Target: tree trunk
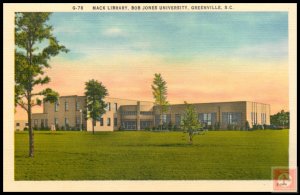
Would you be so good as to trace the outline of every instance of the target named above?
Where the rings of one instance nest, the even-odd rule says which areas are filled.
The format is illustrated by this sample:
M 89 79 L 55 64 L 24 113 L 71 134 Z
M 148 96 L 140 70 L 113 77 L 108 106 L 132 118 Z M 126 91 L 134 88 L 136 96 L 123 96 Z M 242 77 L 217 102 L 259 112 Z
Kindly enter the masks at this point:
M 189 133 L 189 143 L 192 144 L 192 135 L 193 134 Z
M 160 130 L 162 131 L 163 122 L 162 121 L 162 115 L 163 113 L 162 108 L 162 104 L 160 107 Z
M 31 111 L 31 106 L 30 101 L 31 103 L 31 96 L 28 100 L 28 113 L 27 111 L 28 116 L 28 120 L 29 134 L 29 157 L 34 157 L 34 132 L 32 127 L 31 114 L 32 114 Z
M 94 119 L 92 119 L 92 129 L 94 135 Z

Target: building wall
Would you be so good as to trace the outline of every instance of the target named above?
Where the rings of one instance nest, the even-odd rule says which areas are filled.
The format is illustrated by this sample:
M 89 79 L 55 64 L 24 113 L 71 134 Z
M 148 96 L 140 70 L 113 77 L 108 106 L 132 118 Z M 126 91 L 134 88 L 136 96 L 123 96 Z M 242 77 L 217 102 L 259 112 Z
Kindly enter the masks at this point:
M 57 103 L 46 103 L 45 106 L 49 119 L 49 124 L 52 125 L 56 125 L 61 128 L 62 127 L 66 128 L 67 126 L 75 128 L 75 127 L 80 128 L 80 123 L 82 123 L 83 127 L 83 129 L 86 129 L 86 122 L 84 112 L 86 112 L 86 98 L 83 96 L 61 96 L 58 101 L 57 110 L 55 110 L 55 104 Z M 82 113 L 79 111 L 82 110 Z M 78 107 L 75 105 L 79 105 Z
M 154 103 L 150 102 L 144 101 L 131 100 L 115 98 L 111 98 L 107 97 L 106 99 L 105 97 L 105 102 L 110 105 L 110 110 L 108 107 L 105 114 L 101 117 L 103 121 L 103 125 L 101 127 L 101 122 L 96 120 L 96 124 L 94 128 L 95 131 L 111 131 L 118 130 L 122 124 L 123 120 L 137 120 L 137 116 L 135 114 L 135 116 L 131 118 L 131 116 L 126 116 L 122 115 L 123 110 L 124 111 L 137 111 L 138 103 L 142 108 L 146 107 L 144 108 L 152 107 Z M 87 123 L 88 125 L 87 130 L 90 131 L 92 130 L 92 120 L 88 120 Z M 110 118 L 110 126 L 108 125 L 108 121 Z M 114 124 L 116 120 L 117 124 Z M 123 107 L 126 106 L 126 108 Z
M 15 131 L 22 131 L 25 129 L 23 128 L 28 128 L 28 125 L 27 120 L 15 120 L 14 123 L 14 127 Z
M 132 122 L 136 123 L 136 128 L 134 129 L 138 130 L 145 129 L 146 127 L 150 127 L 149 128 L 153 126 L 153 108 L 154 104 L 151 102 L 141 101 L 139 101 L 135 104 L 137 105 L 125 105 L 121 106 L 120 113 L 120 120 L 121 124 L 124 129 L 129 129 L 127 128 L 126 127 L 128 122 Z M 145 126 L 145 123 L 147 123 L 147 125 Z
M 270 106 L 271 105 L 267 104 L 252 102 L 247 102 L 247 111 L 246 120 L 248 121 L 251 128 L 254 126 L 252 125 L 263 125 L 265 124 L 270 125 Z
M 144 129 L 148 127 L 158 126 L 157 120 L 160 114 L 158 106 L 154 106 L 153 102 L 131 100 L 107 97 L 104 101 L 109 105 L 106 109 L 106 113 L 97 120 L 94 127 L 94 131 L 112 131 L 120 129 L 121 125 L 125 130 L 127 126 L 137 130 Z M 200 120 L 207 125 L 218 122 L 221 129 L 226 129 L 229 123 L 237 125 L 243 127 L 245 126 L 246 121 L 248 121 L 251 128 L 255 124 L 270 124 L 270 105 L 261 103 L 241 101 L 237 101 L 235 102 L 199 103 L 193 104 Z M 86 120 L 86 96 L 61 96 L 56 104 L 47 102 L 43 103 L 44 113 L 36 113 L 32 115 L 32 126 L 35 127 L 40 128 L 42 122 L 49 127 L 55 124 L 55 119 L 57 119 L 57 125 L 59 128 L 68 126 L 74 128 L 79 128 L 82 122 L 83 130 L 92 131 L 93 124 L 91 119 Z M 173 125 L 178 125 L 178 117 L 181 118 L 185 111 L 185 104 L 176 104 L 168 106 L 165 119 Z M 211 121 L 206 120 L 210 115 Z M 253 117 L 255 114 L 255 120 Z M 110 119 L 110 125 L 108 122 Z
M 246 120 L 246 102 L 229 102 L 203 103 L 199 103 L 193 104 L 197 113 L 199 118 L 199 114 L 210 114 L 215 118 L 214 122 L 219 122 L 221 126 L 221 128 L 226 129 L 228 124 L 224 124 L 223 118 L 224 120 L 223 113 L 236 113 L 241 115 L 241 120 L 240 120 L 238 125 L 244 125 Z M 173 125 L 176 123 L 175 119 L 176 115 L 178 115 L 182 116 L 184 113 L 186 108 L 185 104 L 178 104 L 174 105 L 170 105 L 168 110 L 166 113 L 167 115 L 171 115 L 170 118 L 171 118 L 171 122 Z M 154 115 L 158 115 L 160 114 L 159 107 L 160 106 L 155 106 L 154 109 Z

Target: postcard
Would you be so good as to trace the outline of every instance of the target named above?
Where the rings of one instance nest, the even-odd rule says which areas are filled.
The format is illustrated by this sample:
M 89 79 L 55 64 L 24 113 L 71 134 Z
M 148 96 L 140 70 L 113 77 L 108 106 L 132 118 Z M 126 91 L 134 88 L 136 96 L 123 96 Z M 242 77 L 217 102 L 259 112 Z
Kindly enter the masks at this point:
M 297 130 L 296 111 L 296 39 L 296 4 L 232 4 L 228 3 L 158 4 L 140 3 L 122 4 L 118 3 L 72 4 L 15 4 L 5 3 L 4 8 L 4 130 L 4 191 L 198 191 L 244 191 L 297 192 L 297 180 L 296 135 Z

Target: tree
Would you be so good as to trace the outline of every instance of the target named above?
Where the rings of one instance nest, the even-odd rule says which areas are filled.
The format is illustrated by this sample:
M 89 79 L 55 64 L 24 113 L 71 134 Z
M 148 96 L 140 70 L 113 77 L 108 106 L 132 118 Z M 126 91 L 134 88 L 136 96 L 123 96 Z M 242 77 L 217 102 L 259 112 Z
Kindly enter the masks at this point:
M 41 105 L 43 101 L 39 98 L 43 97 L 44 101 L 54 102 L 57 101 L 59 94 L 51 89 L 47 88 L 38 92 L 34 91 L 34 87 L 38 85 L 43 85 L 50 82 L 50 78 L 44 75 L 46 68 L 50 68 L 48 61 L 53 57 L 57 55 L 61 52 L 69 52 L 64 46 L 59 44 L 57 40 L 52 34 L 53 28 L 47 24 L 51 13 L 31 13 L 28 12 L 24 13 L 16 13 L 15 18 L 15 46 L 16 44 L 15 53 L 15 106 L 19 106 L 27 112 L 29 133 L 29 156 L 34 158 L 34 134 L 31 123 L 32 111 L 32 106 Z
M 93 135 L 94 133 L 94 125 L 97 120 L 100 116 L 106 112 L 106 110 L 105 109 L 107 105 L 104 101 L 104 99 L 108 94 L 108 93 L 107 89 L 103 86 L 101 82 L 100 83 L 96 80 L 92 79 L 85 83 L 86 87 L 85 88 L 85 93 L 87 100 L 87 110 L 88 110 L 87 114 L 87 118 L 91 118 L 92 120 L 92 125 Z
M 285 127 L 289 127 L 289 112 L 284 112 L 286 111 L 282 110 L 276 114 L 270 116 L 272 117 L 270 117 L 271 123 L 273 125 Z
M 197 114 L 193 105 L 189 104 L 186 102 L 184 102 L 186 107 L 184 112 L 183 117 L 181 121 L 181 128 L 188 133 L 189 137 L 189 141 L 192 145 L 193 137 L 196 133 L 201 127 L 201 123 L 199 122 Z
M 159 106 L 160 114 L 160 129 L 162 129 L 162 117 L 163 115 L 167 110 L 169 104 L 167 100 L 167 82 L 163 80 L 161 74 L 159 74 L 155 73 L 153 82 L 151 86 L 152 88 L 152 92 L 155 102 L 155 104 Z

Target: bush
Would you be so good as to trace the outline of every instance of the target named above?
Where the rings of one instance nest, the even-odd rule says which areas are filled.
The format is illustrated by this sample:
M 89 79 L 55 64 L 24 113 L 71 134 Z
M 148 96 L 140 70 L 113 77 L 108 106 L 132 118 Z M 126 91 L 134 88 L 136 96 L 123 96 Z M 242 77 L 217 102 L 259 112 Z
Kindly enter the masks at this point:
M 245 124 L 245 130 L 250 130 L 250 126 L 248 121 L 246 121 Z
M 26 127 L 25 126 L 23 130 L 25 131 L 27 131 L 30 130 Z
M 220 130 L 220 122 L 216 122 L 213 126 L 214 126 L 214 130 Z
M 150 131 L 151 130 L 150 127 L 146 127 L 144 130 L 146 131 Z
M 65 127 L 64 126 L 61 126 L 60 130 L 63 130 L 61 131 L 65 130 Z

